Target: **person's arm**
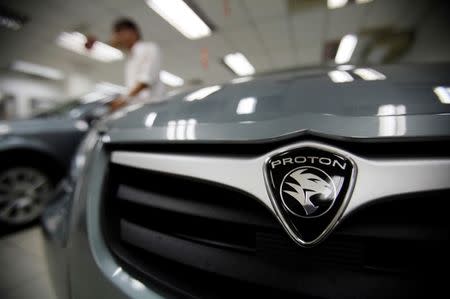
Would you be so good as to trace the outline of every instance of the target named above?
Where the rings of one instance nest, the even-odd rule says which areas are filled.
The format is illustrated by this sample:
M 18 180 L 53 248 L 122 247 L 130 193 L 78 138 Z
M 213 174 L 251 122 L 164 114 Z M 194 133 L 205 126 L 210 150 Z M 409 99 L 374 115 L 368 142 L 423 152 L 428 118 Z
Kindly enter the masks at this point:
M 111 103 L 112 109 L 115 110 L 127 104 L 131 99 L 139 94 L 143 90 L 152 88 L 152 83 L 157 81 L 159 79 L 161 60 L 160 48 L 155 45 L 151 45 L 153 46 L 147 48 L 138 55 L 142 55 L 141 59 L 142 63 L 139 69 L 139 73 L 137 75 L 138 82 L 129 92 L 127 96 L 123 96 L 119 98 Z
M 128 94 L 128 97 L 132 97 L 136 96 L 143 90 L 152 87 L 147 83 L 140 82 L 133 88 L 132 89 Z
M 149 88 L 149 84 L 143 83 L 139 83 L 125 96 L 120 96 L 116 99 L 111 102 L 110 104 L 111 108 L 113 111 L 118 109 L 126 105 L 127 105 L 130 100 L 130 98 L 137 96 L 142 90 Z

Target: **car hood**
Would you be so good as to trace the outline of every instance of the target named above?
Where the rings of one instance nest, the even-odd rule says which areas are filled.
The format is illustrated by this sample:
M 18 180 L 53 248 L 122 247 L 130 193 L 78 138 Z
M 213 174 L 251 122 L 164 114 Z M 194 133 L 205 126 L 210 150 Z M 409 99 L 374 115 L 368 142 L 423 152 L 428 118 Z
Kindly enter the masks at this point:
M 50 132 L 54 132 L 77 131 L 75 130 L 85 131 L 89 128 L 86 122 L 78 120 L 74 120 L 69 118 L 35 118 L 33 119 L 18 120 L 10 121 L 6 121 L 0 122 L 0 135 L 30 135 Z
M 180 140 L 193 142 L 216 141 L 241 141 L 270 139 L 295 134 L 304 133 L 349 138 L 412 137 L 450 136 L 450 106 L 448 102 L 450 81 L 450 64 L 431 64 L 427 65 L 395 65 L 375 67 L 359 67 L 345 71 L 333 69 L 312 69 L 261 76 L 255 79 L 243 78 L 221 85 L 211 86 L 172 96 L 165 102 L 143 106 L 137 105 L 130 106 L 112 115 L 105 124 L 112 141 L 123 142 L 175 142 Z

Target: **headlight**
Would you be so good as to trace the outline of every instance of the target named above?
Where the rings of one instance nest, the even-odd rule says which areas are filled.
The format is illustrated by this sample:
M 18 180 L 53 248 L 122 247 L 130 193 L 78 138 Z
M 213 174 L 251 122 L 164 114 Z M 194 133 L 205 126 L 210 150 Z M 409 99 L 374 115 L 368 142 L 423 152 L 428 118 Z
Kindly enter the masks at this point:
M 90 153 L 95 146 L 98 139 L 98 133 L 96 129 L 92 129 L 83 140 L 80 144 L 74 157 L 71 164 L 70 171 L 70 177 L 71 183 L 75 183 L 82 173 L 85 166 L 89 157 Z

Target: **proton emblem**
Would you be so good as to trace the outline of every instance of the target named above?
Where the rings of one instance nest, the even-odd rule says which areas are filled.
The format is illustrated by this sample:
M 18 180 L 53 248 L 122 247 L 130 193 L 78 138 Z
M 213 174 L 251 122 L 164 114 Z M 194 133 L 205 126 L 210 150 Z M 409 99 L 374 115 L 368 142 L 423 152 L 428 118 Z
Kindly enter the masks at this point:
M 320 145 L 316 147 L 310 146 L 299 147 L 282 152 L 271 157 L 267 162 L 265 168 L 265 175 L 272 203 L 278 217 L 289 234 L 296 242 L 303 246 L 310 246 L 319 242 L 334 228 L 343 212 L 353 187 L 353 181 L 355 176 L 356 168 L 353 162 L 343 154 L 325 149 Z

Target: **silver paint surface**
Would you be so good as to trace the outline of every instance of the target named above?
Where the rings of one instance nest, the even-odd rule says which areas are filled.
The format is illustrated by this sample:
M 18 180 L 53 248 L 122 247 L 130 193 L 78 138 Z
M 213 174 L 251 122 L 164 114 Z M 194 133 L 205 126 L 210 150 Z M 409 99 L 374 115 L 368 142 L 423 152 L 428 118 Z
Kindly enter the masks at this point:
M 128 107 L 111 116 L 103 125 L 111 138 L 111 142 L 135 143 L 144 142 L 175 142 L 244 141 L 270 139 L 298 133 L 308 133 L 329 136 L 333 138 L 392 138 L 415 137 L 437 137 L 450 135 L 450 104 L 443 103 L 432 90 L 437 86 L 450 86 L 450 64 L 424 64 L 406 66 L 396 65 L 373 67 L 373 69 L 385 75 L 385 80 L 366 81 L 353 74 L 355 81 L 344 83 L 334 83 L 327 74 L 330 69 L 310 70 L 263 76 L 246 82 L 223 84 L 218 91 L 198 100 L 188 101 L 189 96 L 195 91 L 182 93 L 168 98 L 165 102 L 141 106 L 137 105 Z M 247 114 L 238 114 L 238 107 L 242 101 L 247 101 L 250 97 L 255 107 L 247 107 Z

